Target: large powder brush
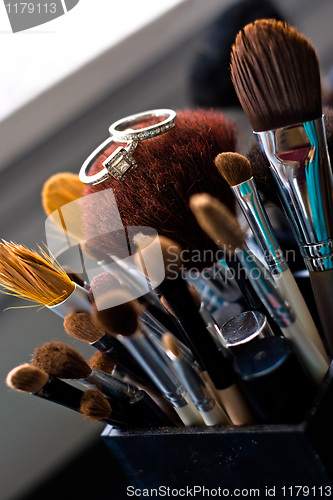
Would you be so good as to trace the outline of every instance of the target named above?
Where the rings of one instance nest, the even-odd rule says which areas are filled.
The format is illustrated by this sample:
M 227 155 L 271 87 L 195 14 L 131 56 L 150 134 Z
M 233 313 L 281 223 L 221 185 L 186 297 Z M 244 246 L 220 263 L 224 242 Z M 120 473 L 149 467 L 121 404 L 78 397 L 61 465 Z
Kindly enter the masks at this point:
M 83 225 L 88 248 L 99 260 L 111 253 L 123 258 L 128 256 L 123 230 L 115 230 L 114 222 L 119 215 L 110 216 L 110 208 L 114 194 L 124 227 L 137 226 L 146 226 L 156 229 L 158 233 L 173 239 L 185 249 L 200 251 L 216 248 L 198 227 L 194 217 L 189 208 L 188 202 L 191 195 L 202 191 L 210 193 L 228 205 L 230 209 L 234 210 L 234 201 L 228 186 L 219 174 L 214 164 L 214 159 L 217 154 L 227 151 L 236 151 L 236 134 L 234 122 L 227 119 L 220 112 L 199 110 L 177 112 L 176 126 L 163 135 L 140 142 L 133 154 L 138 167 L 124 175 L 123 182 L 111 177 L 96 186 L 86 186 L 85 195 L 110 189 L 110 204 L 106 195 L 99 204 L 86 198 L 83 210 Z M 115 143 L 100 156 L 91 167 L 89 174 L 93 174 L 102 169 L 102 163 L 120 143 Z M 205 261 L 204 266 L 211 263 Z

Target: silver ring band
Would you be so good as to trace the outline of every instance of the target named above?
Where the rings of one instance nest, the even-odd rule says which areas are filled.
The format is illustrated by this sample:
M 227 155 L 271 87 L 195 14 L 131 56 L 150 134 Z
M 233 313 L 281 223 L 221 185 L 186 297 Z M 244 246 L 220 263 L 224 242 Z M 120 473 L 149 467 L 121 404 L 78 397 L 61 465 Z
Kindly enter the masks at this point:
M 109 132 L 112 138 L 116 142 L 121 142 L 134 140 L 139 141 L 154 137 L 163 134 L 175 126 L 176 113 L 174 110 L 168 109 L 157 109 L 135 114 L 121 119 L 113 123 L 109 128 Z M 146 121 L 150 120 L 155 117 L 163 119 L 160 122 L 146 127 L 132 129 L 137 125 L 141 124 Z
M 139 142 L 132 140 L 124 147 L 119 147 L 102 163 L 104 168 L 94 175 L 87 175 L 91 166 L 101 153 L 103 153 L 111 144 L 115 142 L 114 138 L 110 137 L 98 146 L 89 156 L 85 161 L 80 169 L 79 176 L 80 181 L 88 185 L 95 185 L 102 182 L 112 175 L 114 177 L 118 180 L 122 180 L 123 175 L 129 170 L 136 168 L 137 164 L 131 155 Z

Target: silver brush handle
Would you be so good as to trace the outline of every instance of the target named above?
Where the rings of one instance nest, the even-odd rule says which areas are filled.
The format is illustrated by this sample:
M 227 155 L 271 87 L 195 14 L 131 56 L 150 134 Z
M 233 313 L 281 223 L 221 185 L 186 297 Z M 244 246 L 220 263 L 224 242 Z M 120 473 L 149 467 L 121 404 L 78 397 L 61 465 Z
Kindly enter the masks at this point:
M 283 254 L 276 239 L 270 222 L 260 200 L 253 177 L 231 188 L 234 193 L 248 223 L 256 239 L 262 250 L 266 262 L 270 269 L 272 274 L 279 274 L 289 268 L 284 259 Z
M 309 272 L 310 279 L 315 298 L 316 303 L 320 319 L 331 354 L 333 353 L 333 269 L 331 269 L 320 273 L 312 271 Z

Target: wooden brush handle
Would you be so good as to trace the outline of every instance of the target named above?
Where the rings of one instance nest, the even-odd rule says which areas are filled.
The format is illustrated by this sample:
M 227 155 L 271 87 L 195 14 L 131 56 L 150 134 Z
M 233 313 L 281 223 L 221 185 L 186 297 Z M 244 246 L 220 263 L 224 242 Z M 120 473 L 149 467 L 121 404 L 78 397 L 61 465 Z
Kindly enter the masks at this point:
M 310 278 L 321 323 L 331 354 L 333 353 L 333 269 L 319 272 L 309 271 Z

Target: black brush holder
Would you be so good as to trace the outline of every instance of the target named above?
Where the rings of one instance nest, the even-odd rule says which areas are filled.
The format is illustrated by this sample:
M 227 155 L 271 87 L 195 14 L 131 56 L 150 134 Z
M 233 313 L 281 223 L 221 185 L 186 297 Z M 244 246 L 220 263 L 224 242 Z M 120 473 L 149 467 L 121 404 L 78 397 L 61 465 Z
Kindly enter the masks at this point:
M 299 424 L 279 425 L 226 426 L 179 428 L 169 427 L 139 430 L 121 430 L 108 425 L 102 434 L 103 439 L 119 462 L 127 475 L 129 484 L 137 488 L 159 488 L 162 484 L 172 488 L 188 488 L 200 485 L 205 488 L 258 489 L 261 497 L 292 498 L 297 496 L 303 499 L 302 490 L 297 490 L 295 486 L 310 487 L 308 496 L 313 498 L 328 497 L 333 480 L 333 362 L 328 373 L 314 398 L 312 406 Z

